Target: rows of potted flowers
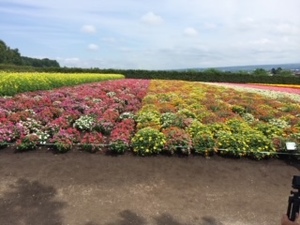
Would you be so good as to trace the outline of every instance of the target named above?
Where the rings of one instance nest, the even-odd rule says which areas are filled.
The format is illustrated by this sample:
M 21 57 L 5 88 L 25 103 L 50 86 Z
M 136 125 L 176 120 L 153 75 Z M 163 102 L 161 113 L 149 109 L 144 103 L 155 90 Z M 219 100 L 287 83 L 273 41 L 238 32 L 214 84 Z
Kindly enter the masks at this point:
M 269 98 L 278 99 L 293 99 L 291 100 L 296 101 L 300 102 L 300 85 L 295 85 L 273 84 L 251 84 L 245 83 L 247 84 L 235 83 L 206 83 L 207 84 L 216 86 L 227 87 L 244 92 L 245 91 L 255 93 L 266 96 Z
M 141 106 L 141 102 L 147 91 L 149 81 L 145 80 L 124 80 L 109 81 L 82 85 L 74 87 L 67 87 L 50 91 L 29 92 L 8 98 L 0 98 L 0 147 L 5 147 L 10 144 L 15 143 L 17 150 L 22 151 L 34 149 L 39 145 L 52 145 L 60 152 L 66 152 L 78 145 L 84 150 L 94 152 L 101 149 L 106 146 L 109 146 L 111 151 L 122 152 L 128 147 L 135 128 L 134 116 L 136 112 Z
M 137 131 L 132 141 L 133 151 L 141 155 L 148 155 L 166 152 L 170 154 L 177 152 L 184 154 L 197 153 L 205 155 L 210 155 L 216 153 L 238 157 L 245 156 L 258 159 L 274 156 L 277 151 L 284 151 L 284 143 L 287 141 L 294 141 L 299 144 L 300 140 L 300 107 L 298 103 L 289 99 L 271 99 L 258 94 L 253 93 L 236 91 L 232 89 L 208 85 L 200 83 L 192 83 L 180 81 L 164 81 L 152 80 L 147 94 L 143 100 L 143 105 L 141 109 L 137 114 Z
M 205 155 L 217 154 L 228 155 L 239 157 L 246 156 L 258 159 L 274 156 L 276 152 L 284 150 L 284 142 L 289 141 L 300 142 L 300 107 L 298 102 L 288 99 L 271 99 L 258 94 L 238 91 L 228 88 L 218 87 L 201 83 L 180 81 L 146 80 L 133 80 L 125 79 L 58 89 L 50 91 L 43 91 L 21 94 L 15 96 L 11 98 L 0 98 L 0 148 L 15 142 L 17 150 L 22 151 L 34 149 L 39 145 L 52 145 L 60 152 L 66 152 L 78 145 L 84 151 L 94 152 L 104 149 L 117 153 L 123 153 L 128 150 L 132 149 L 134 153 L 145 156 L 162 153 L 171 154 L 178 153 L 187 155 L 193 153 Z

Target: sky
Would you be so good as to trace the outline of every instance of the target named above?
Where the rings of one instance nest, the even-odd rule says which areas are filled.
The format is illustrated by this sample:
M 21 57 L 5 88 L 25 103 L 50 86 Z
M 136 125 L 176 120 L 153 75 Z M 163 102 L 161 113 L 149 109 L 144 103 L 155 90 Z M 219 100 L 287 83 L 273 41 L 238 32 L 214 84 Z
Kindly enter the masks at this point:
M 227 66 L 258 65 L 284 63 L 300 63 L 300 0 L 104 0 L 0 0 L 0 39 L 13 49 L 18 49 L 23 56 L 54 59 L 58 61 L 61 66 L 91 68 L 140 69 L 155 70 L 193 68 L 209 68 Z

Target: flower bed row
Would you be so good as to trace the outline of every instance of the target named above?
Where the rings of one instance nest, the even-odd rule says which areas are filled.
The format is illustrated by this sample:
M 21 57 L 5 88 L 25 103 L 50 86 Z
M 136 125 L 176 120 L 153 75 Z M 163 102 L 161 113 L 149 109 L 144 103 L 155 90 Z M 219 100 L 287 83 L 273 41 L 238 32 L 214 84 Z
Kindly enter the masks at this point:
M 298 103 L 289 99 L 284 99 L 278 100 L 267 98 L 257 94 L 237 91 L 227 88 L 213 86 L 200 83 L 193 83 L 178 81 L 156 81 L 152 80 L 148 92 L 143 101 L 142 109 L 137 113 L 137 127 L 138 131 L 133 139 L 133 151 L 142 155 L 156 154 L 159 152 L 167 152 L 171 154 L 177 151 L 186 154 L 193 152 L 205 155 L 209 155 L 216 152 L 237 157 L 246 156 L 258 159 L 274 156 L 279 151 L 283 151 L 285 141 L 294 141 L 299 144 L 300 140 L 300 107 Z
M 172 154 L 178 153 L 187 155 L 193 153 L 205 155 L 210 155 L 216 153 L 238 157 L 247 156 L 258 159 L 274 156 L 279 151 L 284 150 L 284 143 L 289 140 L 300 144 L 300 107 L 298 102 L 288 99 L 272 99 L 253 93 L 236 91 L 232 89 L 214 86 L 205 84 L 180 81 L 144 80 L 121 80 L 82 85 L 70 88 L 63 88 L 51 91 L 42 91 L 16 95 L 10 98 L 0 98 L 0 146 L 4 147 L 15 142 L 17 150 L 22 151 L 33 149 L 38 145 L 52 145 L 60 152 L 65 152 L 77 146 L 86 151 L 93 152 L 103 149 L 118 153 L 123 153 L 130 150 L 139 155 L 150 155 L 162 153 Z
M 266 96 L 269 98 L 271 98 L 279 100 L 285 100 L 289 101 L 289 99 L 300 102 L 300 89 L 298 88 L 294 88 L 295 87 L 297 87 L 297 85 L 293 86 L 294 87 L 293 88 L 289 87 L 279 87 L 275 84 L 276 85 L 254 84 L 249 84 L 229 83 L 204 83 L 207 84 L 216 86 L 227 87 L 240 91 L 244 92 L 245 91 L 262 95 Z
M 20 73 L 0 72 L 0 96 L 11 96 L 20 93 L 31 91 L 44 90 L 48 90 L 65 86 L 71 86 L 86 83 L 96 82 L 108 80 L 121 79 L 125 76 L 118 74 L 88 74 L 80 73 L 82 74 L 50 73 L 36 73 L 38 72 L 30 73 Z
M 255 88 L 265 90 L 269 90 L 273 91 L 289 93 L 296 94 L 300 95 L 300 86 L 298 85 L 281 85 L 273 84 L 275 85 L 267 84 L 236 84 L 236 86 L 244 87 L 249 88 Z
M 110 81 L 59 89 L 51 91 L 43 91 L 20 94 L 10 98 L 0 98 L 0 146 L 5 147 L 12 143 L 16 143 L 17 150 L 23 151 L 35 149 L 37 145 L 54 145 L 59 152 L 66 152 L 76 145 L 80 145 L 85 150 L 95 152 L 105 145 L 109 145 L 112 151 L 120 152 L 129 147 L 130 141 L 135 129 L 134 113 L 141 107 L 141 102 L 147 91 L 149 81 L 145 80 L 127 80 Z
M 296 89 L 300 89 L 300 85 L 292 84 L 264 84 L 256 83 L 255 85 L 267 86 L 272 87 L 276 87 L 289 88 Z

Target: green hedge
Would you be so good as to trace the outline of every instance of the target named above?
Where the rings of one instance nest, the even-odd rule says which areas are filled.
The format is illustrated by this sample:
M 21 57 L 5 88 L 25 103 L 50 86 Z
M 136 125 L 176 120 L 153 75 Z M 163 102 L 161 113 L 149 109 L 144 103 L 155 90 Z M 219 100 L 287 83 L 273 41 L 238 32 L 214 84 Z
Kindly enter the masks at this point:
M 230 72 L 228 71 L 224 72 L 217 70 L 212 69 L 201 71 L 174 71 L 170 70 L 166 71 L 162 70 L 128 70 L 110 69 L 88 68 L 69 68 L 65 67 L 55 68 L 37 68 L 25 66 L 5 65 L 0 65 L 0 71 L 31 72 L 35 71 L 38 72 L 45 72 L 68 73 L 90 73 L 123 74 L 126 78 L 139 79 L 153 79 L 176 80 L 196 81 L 211 82 L 219 82 L 242 83 L 259 83 L 282 84 L 300 84 L 300 77 L 293 76 L 289 77 L 277 76 L 255 76 L 247 73 L 243 71 L 239 72 Z

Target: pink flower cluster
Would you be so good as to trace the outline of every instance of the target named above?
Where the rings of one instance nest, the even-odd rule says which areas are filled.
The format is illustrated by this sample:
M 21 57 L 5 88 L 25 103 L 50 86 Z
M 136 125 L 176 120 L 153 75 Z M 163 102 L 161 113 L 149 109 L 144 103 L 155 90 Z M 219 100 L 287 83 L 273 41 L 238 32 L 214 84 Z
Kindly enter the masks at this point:
M 122 119 L 121 115 L 128 113 L 134 115 L 140 108 L 143 97 L 146 95 L 150 80 L 142 80 L 124 79 L 81 85 L 74 87 L 67 87 L 49 91 L 42 91 L 26 93 L 17 95 L 11 98 L 0 98 L 0 144 L 5 142 L 8 143 L 14 142 L 27 135 L 34 134 L 38 136 L 47 134 L 49 137 L 46 142 L 58 144 L 61 142 L 69 145 L 73 143 L 78 143 L 87 144 L 87 142 L 95 142 L 98 144 L 102 142 L 110 143 L 111 141 L 120 140 L 128 143 L 135 128 L 134 120 L 126 119 Z M 81 130 L 74 124 L 79 124 L 86 127 L 90 124 L 84 124 L 83 116 L 91 117 L 94 122 L 90 130 Z M 26 129 L 18 129 L 19 124 L 26 124 Z M 93 135 L 86 135 L 87 132 L 93 133 Z M 95 131 L 102 135 L 94 135 Z M 32 123 L 35 127 L 31 128 Z

